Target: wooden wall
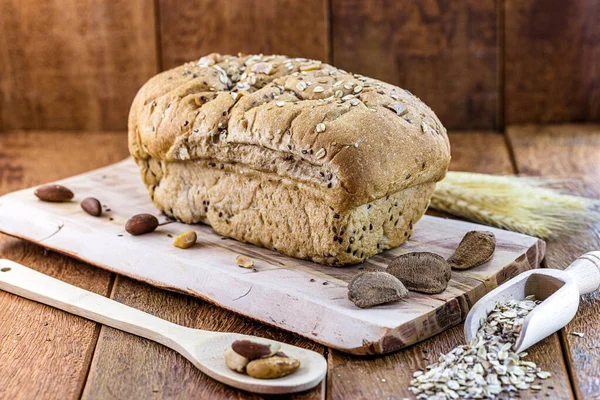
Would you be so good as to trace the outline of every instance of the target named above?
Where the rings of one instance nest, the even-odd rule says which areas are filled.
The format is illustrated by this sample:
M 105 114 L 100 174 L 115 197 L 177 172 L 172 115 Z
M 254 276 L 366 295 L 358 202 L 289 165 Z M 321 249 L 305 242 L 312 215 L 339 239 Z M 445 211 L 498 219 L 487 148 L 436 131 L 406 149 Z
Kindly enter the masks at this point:
M 95 130 L 125 130 L 129 106 L 138 88 L 155 73 L 214 51 L 228 53 L 247 52 L 278 53 L 320 59 L 345 69 L 379 78 L 409 89 L 432 107 L 446 126 L 452 129 L 503 129 L 505 124 L 600 120 L 600 1 L 590 0 L 144 0 L 0 0 L 0 130 L 40 129 Z

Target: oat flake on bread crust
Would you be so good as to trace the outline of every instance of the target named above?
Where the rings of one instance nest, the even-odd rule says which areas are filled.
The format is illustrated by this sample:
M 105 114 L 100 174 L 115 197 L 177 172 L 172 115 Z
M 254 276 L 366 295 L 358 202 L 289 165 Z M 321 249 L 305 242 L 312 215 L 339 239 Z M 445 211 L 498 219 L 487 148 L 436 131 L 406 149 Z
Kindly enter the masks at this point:
M 152 77 L 139 91 L 132 105 L 129 117 L 129 149 L 140 168 L 143 180 L 155 205 L 167 214 L 187 223 L 207 223 L 222 235 L 280 251 L 287 255 L 332 265 L 358 263 L 375 254 L 405 242 L 426 209 L 437 182 L 444 178 L 450 159 L 450 149 L 446 131 L 432 110 L 408 91 L 380 81 L 344 71 L 318 61 L 280 56 L 212 54 Z

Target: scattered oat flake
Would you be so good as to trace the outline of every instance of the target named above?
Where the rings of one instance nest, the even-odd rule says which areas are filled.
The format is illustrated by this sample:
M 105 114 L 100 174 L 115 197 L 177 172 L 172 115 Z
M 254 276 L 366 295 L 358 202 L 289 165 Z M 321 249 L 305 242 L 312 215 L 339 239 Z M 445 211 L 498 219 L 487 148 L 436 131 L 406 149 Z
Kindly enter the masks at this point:
M 324 132 L 326 129 L 326 127 L 324 123 L 320 123 L 316 125 L 316 132 L 319 133 Z
M 422 126 L 422 131 L 425 133 L 427 133 L 429 129 L 428 125 L 424 122 L 422 122 L 421 128 Z
M 363 87 L 361 86 L 356 86 L 355 88 L 354 86 L 353 92 L 356 93 L 360 93 L 363 89 Z
M 283 101 L 277 101 L 276 104 L 278 107 L 283 107 L 285 104 L 285 102 Z
M 317 159 L 320 159 L 326 156 L 326 150 L 323 148 L 322 148 L 318 150 L 315 155 Z
M 300 91 L 304 91 L 307 87 L 306 83 L 302 82 L 299 82 L 296 86 L 296 88 Z
M 313 92 L 318 93 L 325 91 L 323 90 L 325 89 L 321 86 L 315 86 L 313 90 Z
M 321 64 L 315 63 L 307 65 L 305 65 L 300 67 L 300 70 L 304 72 L 305 71 L 309 71 L 321 69 Z
M 398 115 L 401 116 L 407 113 L 408 111 L 405 105 L 399 102 L 394 102 L 386 106 L 389 109 L 393 111 Z
M 513 353 L 512 347 L 518 338 L 524 318 L 532 310 L 531 303 L 537 306 L 540 302 L 529 296 L 523 301 L 513 300 L 502 304 L 498 303 L 486 318 L 482 318 L 480 330 L 468 345 L 458 346 L 446 354 L 442 354 L 437 362 L 426 367 L 425 371 L 415 371 L 409 390 L 419 399 L 446 399 L 473 398 L 492 399 L 499 395 L 510 397 L 518 396 L 517 390 L 541 390 L 541 386 L 536 383 L 536 379 L 548 379 L 552 374 L 542 370 L 533 362 L 522 360 L 526 353 Z M 505 317 L 514 313 L 516 317 Z
M 585 335 L 584 333 L 580 332 L 571 332 L 570 334 L 574 336 L 580 337 L 584 337 Z
M 273 69 L 273 65 L 271 63 L 265 62 L 260 62 L 252 65 L 251 71 L 256 73 L 260 73 L 269 74 L 271 73 Z

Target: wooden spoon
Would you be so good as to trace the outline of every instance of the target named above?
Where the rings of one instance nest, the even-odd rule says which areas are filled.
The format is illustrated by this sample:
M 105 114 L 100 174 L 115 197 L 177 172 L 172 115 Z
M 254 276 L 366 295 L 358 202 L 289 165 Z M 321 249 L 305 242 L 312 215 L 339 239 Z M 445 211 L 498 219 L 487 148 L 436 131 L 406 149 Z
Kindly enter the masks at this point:
M 464 328 L 467 342 L 477 335 L 481 323 L 481 319 L 486 317 L 498 302 L 503 303 L 512 300 L 522 300 L 529 295 L 535 295 L 536 299 L 542 301 L 525 318 L 520 334 L 513 348 L 518 353 L 525 350 L 565 326 L 575 315 L 579 307 L 580 296 L 596 290 L 600 288 L 600 251 L 593 251 L 585 254 L 577 259 L 566 270 L 550 269 L 536 269 L 525 272 L 510 280 L 490 292 L 479 300 L 470 311 L 466 319 Z
M 0 289 L 68 312 L 159 343 L 180 353 L 204 373 L 216 380 L 236 388 L 256 393 L 271 394 L 280 394 L 298 392 L 312 388 L 319 384 L 327 373 L 327 363 L 321 354 L 295 346 L 281 343 L 281 351 L 301 362 L 301 366 L 291 375 L 274 379 L 258 379 L 230 370 L 225 364 L 223 353 L 235 340 L 252 340 L 257 337 L 234 333 L 216 332 L 194 329 L 172 323 L 115 301 L 58 280 L 11 261 L 0 258 Z

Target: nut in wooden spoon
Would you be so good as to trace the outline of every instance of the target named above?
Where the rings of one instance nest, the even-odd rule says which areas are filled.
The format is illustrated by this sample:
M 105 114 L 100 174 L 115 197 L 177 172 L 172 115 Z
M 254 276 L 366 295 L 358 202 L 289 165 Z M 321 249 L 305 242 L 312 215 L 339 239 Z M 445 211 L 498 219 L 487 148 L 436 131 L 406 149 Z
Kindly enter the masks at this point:
M 233 371 L 226 364 L 223 353 L 237 341 L 260 341 L 264 343 L 266 339 L 234 333 L 214 332 L 189 328 L 172 323 L 99 295 L 71 285 L 28 268 L 12 261 L 0 259 L 0 289 L 68 312 L 160 343 L 180 353 L 203 372 L 216 380 L 236 388 L 256 393 L 271 394 L 293 393 L 313 388 L 325 377 L 327 369 L 326 361 L 321 354 L 284 343 L 269 341 L 288 357 L 299 361 L 300 365 L 294 373 L 275 379 L 259 379 Z
M 537 269 L 525 272 L 512 279 L 490 292 L 479 300 L 470 311 L 465 322 L 465 335 L 468 343 L 476 335 L 479 328 L 481 319 L 487 317 L 489 311 L 493 309 L 496 303 L 504 303 L 514 299 L 522 300 L 529 295 L 534 295 L 537 300 L 542 300 L 542 303 L 535 307 L 527 316 L 523 322 L 522 329 L 513 349 L 517 353 L 525 350 L 565 326 L 575 315 L 579 307 L 580 296 L 594 291 L 600 288 L 600 251 L 594 251 L 585 254 L 577 259 L 566 270 L 548 269 Z

